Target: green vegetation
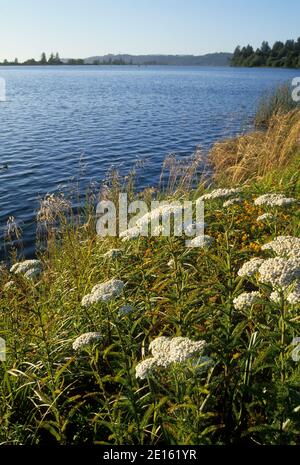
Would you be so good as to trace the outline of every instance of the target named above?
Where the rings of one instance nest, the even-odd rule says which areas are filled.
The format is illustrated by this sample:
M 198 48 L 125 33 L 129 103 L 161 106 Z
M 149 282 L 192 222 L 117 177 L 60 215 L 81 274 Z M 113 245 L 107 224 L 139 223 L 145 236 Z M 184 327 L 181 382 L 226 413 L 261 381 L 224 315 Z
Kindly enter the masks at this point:
M 239 46 L 235 49 L 233 57 L 231 61 L 231 66 L 243 67 L 275 67 L 296 68 L 300 68 L 300 37 L 296 41 L 292 40 L 288 40 L 284 43 L 279 41 L 275 42 L 272 48 L 270 46 L 267 42 L 263 42 L 260 48 L 255 51 L 251 45 L 244 47 Z
M 0 65 L 9 66 L 20 66 L 24 65 L 26 66 L 31 65 L 29 66 L 40 65 L 62 65 L 63 63 L 60 58 L 58 53 L 55 54 L 55 56 L 52 52 L 50 56 L 47 60 L 46 54 L 43 52 L 41 56 L 41 59 L 38 61 L 33 58 L 26 60 L 23 62 L 19 62 L 18 58 L 14 58 L 16 59 L 12 62 L 9 62 L 9 61 L 5 59 Z
M 270 298 L 274 286 L 259 279 L 259 275 L 239 276 L 239 269 L 253 257 L 272 258 L 276 253 L 261 247 L 279 236 L 292 236 L 296 246 L 288 251 L 298 253 L 297 239 L 300 235 L 300 181 L 299 112 L 295 111 L 280 118 L 276 114 L 266 133 L 258 132 L 218 145 L 210 155 L 210 161 L 216 163 L 215 182 L 220 186 L 239 187 L 241 199 L 226 206 L 221 198 L 206 200 L 206 231 L 214 240 L 210 248 L 186 248 L 184 238 L 137 238 L 123 243 L 119 238 L 99 238 L 96 233 L 94 207 L 96 198 L 90 192 L 85 208 L 77 218 L 72 211 L 70 201 L 61 196 L 47 196 L 38 214 L 38 255 L 43 267 L 42 274 L 32 279 L 11 273 L 3 266 L 0 275 L 0 334 L 7 342 L 7 361 L 0 363 L 0 442 L 4 444 L 252 444 L 297 444 L 299 440 L 300 365 L 292 340 L 300 334 L 299 305 L 282 291 L 277 302 Z M 151 188 L 136 194 L 133 175 L 123 182 L 115 172 L 101 192 L 101 197 L 116 202 L 119 192 L 127 192 L 130 199 L 139 198 L 149 202 L 155 195 L 165 199 L 194 200 L 208 191 L 197 177 L 199 157 L 185 167 L 172 158 L 163 166 L 169 173 L 169 181 L 156 192 Z M 136 365 L 150 356 L 149 345 L 159 336 L 188 338 L 207 342 L 202 357 L 193 357 L 181 363 L 172 363 L 168 368 L 158 367 L 144 379 L 136 379 Z M 121 280 L 125 285 L 121 295 L 108 302 L 96 302 L 82 307 L 82 298 L 90 293 L 94 285 L 112 279 Z M 264 193 L 279 193 L 298 200 L 285 206 L 259 204 L 254 200 Z M 88 332 L 99 332 L 102 338 L 76 352 L 72 346 L 77 337 Z M 238 307 L 236 299 L 246 292 L 259 292 L 259 298 L 250 305 Z M 12 242 L 19 231 L 10 226 L 7 240 Z M 124 304 L 134 307 L 130 313 L 119 313 Z M 263 214 L 268 214 L 262 222 L 256 219 Z M 119 249 L 118 253 L 106 254 L 113 249 Z
M 281 115 L 285 114 L 299 107 L 299 104 L 293 100 L 292 95 L 292 91 L 291 86 L 287 83 L 288 84 L 283 84 L 270 93 L 266 93 L 259 102 L 254 121 L 255 127 L 260 128 L 267 128 L 271 121 L 274 114 Z

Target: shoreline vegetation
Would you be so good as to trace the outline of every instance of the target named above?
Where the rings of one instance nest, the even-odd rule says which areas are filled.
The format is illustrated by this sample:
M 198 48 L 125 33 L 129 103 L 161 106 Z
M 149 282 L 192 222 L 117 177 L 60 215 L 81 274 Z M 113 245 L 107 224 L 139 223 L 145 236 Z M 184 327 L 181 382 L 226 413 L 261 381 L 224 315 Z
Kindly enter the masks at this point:
M 267 41 L 263 42 L 260 48 L 254 50 L 252 46 L 248 44 L 248 45 L 241 48 L 240 46 L 236 47 L 230 63 L 232 67 L 260 67 L 283 68 L 300 68 L 300 36 L 296 41 L 292 40 L 288 40 L 284 43 L 280 41 L 276 41 L 271 48 Z
M 229 66 L 229 62 L 232 56 L 232 53 L 226 53 L 221 52 L 217 53 L 211 53 L 199 56 L 191 55 L 140 55 L 118 54 L 119 55 L 110 54 L 86 58 L 77 58 L 61 59 L 58 52 L 57 54 L 52 53 L 48 58 L 43 52 L 39 61 L 33 58 L 20 62 L 18 58 L 16 58 L 12 61 L 4 60 L 0 65 L 3 66 L 46 66 L 87 65 L 105 66 L 110 65 L 122 66 L 126 65 L 137 66 L 171 65 L 184 66 Z
M 0 444 L 98 445 L 223 445 L 296 445 L 299 441 L 300 370 L 298 337 L 300 328 L 300 178 L 300 112 L 298 108 L 271 114 L 265 129 L 215 144 L 207 159 L 215 174 L 209 181 L 199 176 L 199 153 L 187 166 L 172 157 L 164 163 L 161 185 L 157 189 L 135 190 L 135 173 L 125 179 L 113 172 L 99 193 L 89 192 L 80 216 L 73 213 L 70 200 L 61 195 L 49 195 L 41 201 L 37 219 L 37 260 L 18 263 L 14 240 L 22 234 L 11 225 L 7 240 L 13 267 L 2 266 L 0 273 L 0 336 L 6 341 L 6 361 L 0 363 Z M 194 200 L 205 195 L 205 234 L 210 238 L 204 248 L 186 249 L 184 239 L 179 237 L 137 237 L 127 241 L 116 238 L 100 238 L 96 233 L 95 202 L 101 199 L 117 202 L 119 192 L 127 192 L 129 200 L 142 199 L 149 204 L 153 198 L 169 200 Z
M 126 65 L 139 66 L 171 65 L 184 66 L 216 66 L 249 67 L 284 68 L 296 69 L 300 67 L 300 37 L 296 40 L 288 40 L 284 43 L 280 41 L 276 41 L 271 48 L 267 41 L 263 42 L 260 48 L 254 49 L 251 45 L 243 46 L 245 47 L 237 46 L 233 54 L 224 52 L 210 53 L 198 56 L 192 55 L 149 55 L 111 54 L 86 58 L 77 58 L 61 59 L 59 53 L 53 53 L 47 58 L 46 53 L 42 52 L 40 60 L 33 58 L 20 62 L 16 57 L 12 62 L 6 59 L 2 62 L 0 62 L 0 66 L 41 66 L 92 65 L 103 66 L 111 65 L 122 66 Z

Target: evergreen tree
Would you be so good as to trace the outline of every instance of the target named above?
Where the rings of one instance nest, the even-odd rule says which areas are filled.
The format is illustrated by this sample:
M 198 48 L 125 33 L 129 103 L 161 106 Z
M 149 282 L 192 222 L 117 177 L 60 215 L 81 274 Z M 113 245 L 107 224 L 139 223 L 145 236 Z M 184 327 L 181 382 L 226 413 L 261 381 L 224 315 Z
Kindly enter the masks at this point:
M 54 63 L 58 65 L 63 63 L 62 62 L 61 59 L 60 61 L 59 53 L 57 52 L 54 59 Z
M 47 64 L 47 60 L 45 52 L 43 52 L 41 56 L 40 64 L 41 63 L 43 65 Z
M 48 64 L 52 64 L 51 65 L 55 64 L 55 58 L 53 53 L 52 52 L 48 60 Z

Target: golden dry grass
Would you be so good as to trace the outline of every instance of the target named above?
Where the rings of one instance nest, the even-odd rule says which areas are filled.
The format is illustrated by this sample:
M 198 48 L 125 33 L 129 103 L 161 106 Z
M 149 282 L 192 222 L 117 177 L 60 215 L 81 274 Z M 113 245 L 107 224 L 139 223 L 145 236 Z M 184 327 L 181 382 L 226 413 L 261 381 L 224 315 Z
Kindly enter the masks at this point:
M 232 139 L 227 140 L 215 144 L 209 154 L 208 158 L 213 168 L 215 180 L 219 182 L 225 181 L 230 185 L 242 183 L 251 180 L 262 178 L 272 171 L 283 168 L 289 163 L 300 149 L 300 110 L 294 110 L 286 114 L 275 114 L 271 119 L 268 129 L 265 131 L 255 131 L 249 134 Z

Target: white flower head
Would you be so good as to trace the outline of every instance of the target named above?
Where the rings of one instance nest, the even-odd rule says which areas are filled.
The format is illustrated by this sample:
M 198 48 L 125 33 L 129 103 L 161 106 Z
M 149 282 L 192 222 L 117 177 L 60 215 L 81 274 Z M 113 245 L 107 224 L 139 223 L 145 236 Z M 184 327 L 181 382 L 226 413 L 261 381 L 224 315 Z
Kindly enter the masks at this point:
M 270 213 L 266 213 L 261 215 L 257 218 L 257 222 L 263 222 L 272 220 L 276 217 L 272 214 Z
M 255 291 L 254 292 L 246 293 L 248 292 L 243 293 L 233 300 L 234 308 L 238 310 L 242 310 L 250 307 L 255 304 L 260 302 L 261 298 L 261 294 L 259 292 Z
M 224 201 L 223 207 L 226 208 L 237 204 L 241 204 L 243 200 L 241 197 L 237 197 L 226 201 L 225 203 Z
M 272 241 L 262 246 L 262 250 L 271 250 L 276 253 L 276 255 L 283 257 L 294 258 L 300 257 L 300 238 L 291 236 L 278 236 Z
M 199 235 L 201 236 L 197 236 L 189 242 L 189 247 L 193 248 L 194 247 L 208 248 L 213 244 L 214 240 L 214 238 L 208 235 Z
M 23 274 L 26 278 L 31 279 L 33 279 L 41 274 L 42 270 L 42 264 L 40 260 L 26 260 L 22 262 L 20 262 L 15 264 L 11 267 L 10 272 L 16 274 Z
M 256 257 L 254 258 L 253 258 L 249 261 L 244 263 L 243 265 L 238 272 L 238 276 L 243 277 L 250 277 L 256 274 L 259 270 L 264 261 L 264 259 Z
M 274 206 L 287 206 L 292 204 L 296 202 L 297 200 L 293 198 L 287 198 L 282 194 L 264 194 L 256 199 L 254 203 L 257 207 L 258 206 L 264 205 L 273 207 Z
M 275 303 L 278 304 L 282 303 L 281 302 L 281 293 L 278 291 L 277 290 L 273 291 L 270 295 L 270 300 Z
M 136 368 L 136 377 L 144 379 L 157 368 L 166 368 L 175 363 L 182 363 L 196 356 L 200 356 L 205 348 L 206 342 L 204 341 L 193 341 L 185 337 L 178 337 L 170 338 L 162 336 L 153 340 L 149 346 L 149 350 L 153 356 L 145 360 L 138 364 Z
M 153 373 L 154 369 L 157 368 L 157 362 L 155 358 L 149 358 L 145 360 L 140 362 L 136 367 L 136 378 L 138 378 L 143 380 Z
M 265 260 L 259 270 L 259 282 L 272 285 L 272 287 L 284 289 L 293 283 L 296 279 L 300 277 L 300 259 L 286 259 L 278 257 Z
M 212 193 L 205 194 L 198 199 L 203 201 L 207 200 L 220 199 L 231 197 L 230 196 L 238 194 L 241 190 L 242 189 L 231 188 L 229 189 L 217 189 L 211 192 Z
M 98 341 L 102 339 L 102 335 L 98 332 L 89 332 L 81 335 L 74 341 L 72 346 L 75 351 L 77 351 L 83 348 L 92 344 L 97 341 Z
M 171 363 L 173 362 L 178 363 L 182 363 L 188 359 L 198 354 L 202 353 L 206 345 L 206 342 L 202 340 L 200 341 L 193 341 L 188 338 L 184 337 L 176 337 L 170 340 L 170 348 L 169 359 Z
M 86 295 L 82 300 L 82 306 L 88 306 L 100 302 L 104 302 L 106 303 L 120 296 L 124 288 L 124 282 L 116 279 L 112 279 L 112 280 L 96 285 L 92 290 L 90 294 Z

